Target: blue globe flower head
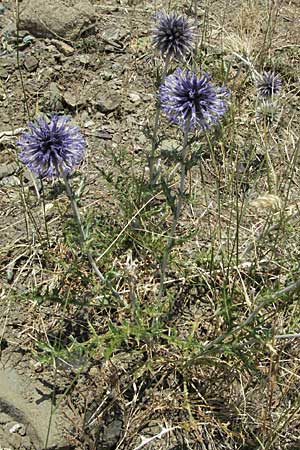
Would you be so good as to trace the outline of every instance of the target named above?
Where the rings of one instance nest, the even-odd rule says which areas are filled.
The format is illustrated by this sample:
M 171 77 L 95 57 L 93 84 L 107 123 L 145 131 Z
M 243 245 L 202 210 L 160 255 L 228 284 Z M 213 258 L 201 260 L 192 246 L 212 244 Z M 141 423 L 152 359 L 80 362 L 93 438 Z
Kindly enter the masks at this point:
M 24 163 L 29 169 L 37 175 L 43 178 L 60 177 L 69 173 L 75 166 L 81 162 L 85 151 L 86 145 L 85 141 L 78 127 L 69 123 L 71 119 L 67 116 L 58 116 L 53 113 L 48 121 L 43 116 L 39 116 L 34 122 L 28 122 L 29 131 L 22 134 L 17 144 L 21 149 L 19 156 L 20 161 Z
M 271 97 L 279 92 L 281 88 L 282 84 L 282 82 L 279 76 L 274 73 L 274 72 L 267 71 L 262 74 L 263 75 L 258 75 L 256 81 L 256 85 L 258 93 L 261 97 Z
M 164 56 L 170 58 L 181 59 L 191 50 L 194 37 L 194 28 L 184 16 L 178 16 L 174 11 L 168 15 L 163 11 L 156 14 L 156 23 L 153 35 L 153 46 Z
M 160 100 L 162 109 L 173 123 L 180 125 L 183 129 L 187 130 L 199 128 L 205 130 L 218 123 L 221 118 L 227 110 L 227 100 L 229 96 L 228 90 L 224 87 L 215 87 L 210 81 L 210 74 L 204 74 L 198 79 L 194 71 L 182 71 L 179 67 L 174 73 L 166 77 L 164 82 L 160 88 Z

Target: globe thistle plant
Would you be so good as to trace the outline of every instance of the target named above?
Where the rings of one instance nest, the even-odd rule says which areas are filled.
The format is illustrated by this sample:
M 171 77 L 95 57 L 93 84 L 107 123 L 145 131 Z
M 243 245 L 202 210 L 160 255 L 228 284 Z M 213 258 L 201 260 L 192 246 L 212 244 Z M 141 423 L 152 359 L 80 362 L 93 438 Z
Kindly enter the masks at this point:
M 81 247 L 85 252 L 93 270 L 100 280 L 109 287 L 114 296 L 119 297 L 118 293 L 105 278 L 98 268 L 94 259 L 90 252 L 85 248 L 86 236 L 82 224 L 77 204 L 68 177 L 71 170 L 82 160 L 86 146 L 85 141 L 78 127 L 70 124 L 70 118 L 66 116 L 59 116 L 52 114 L 49 121 L 40 116 L 33 122 L 28 122 L 29 131 L 24 133 L 17 143 L 21 150 L 19 154 L 19 158 L 30 170 L 41 178 L 59 177 L 63 178 L 64 183 L 79 230 Z M 48 235 L 47 226 L 45 221 L 47 235 Z
M 167 76 L 160 88 L 160 94 L 161 108 L 167 115 L 172 122 L 180 126 L 183 131 L 183 142 L 181 156 L 181 171 L 179 187 L 177 198 L 177 204 L 175 209 L 167 246 L 164 253 L 161 265 L 160 296 L 164 291 L 164 281 L 170 253 L 174 242 L 176 229 L 182 209 L 185 187 L 186 165 L 189 132 L 198 128 L 202 130 L 207 130 L 213 125 L 217 124 L 227 109 L 227 99 L 229 92 L 223 87 L 215 87 L 210 81 L 210 76 L 206 73 L 198 79 L 194 71 L 183 71 L 179 68 L 171 75 Z
M 275 95 L 280 91 L 282 84 L 280 77 L 273 72 L 267 71 L 266 71 L 262 73 L 264 74 L 258 74 L 256 78 L 256 86 L 258 94 L 262 97 L 266 98 L 271 97 Z
M 22 134 L 17 144 L 21 149 L 19 155 L 19 159 L 33 172 L 42 178 L 57 177 L 68 174 L 82 159 L 85 151 L 85 141 L 78 127 L 70 124 L 70 118 L 66 116 L 59 116 L 52 114 L 49 121 L 40 116 L 33 122 L 28 122 L 29 131 Z
M 230 95 L 225 87 L 215 87 L 210 81 L 210 75 L 206 74 L 197 79 L 195 72 L 183 71 L 178 68 L 173 74 L 168 76 L 160 88 L 160 94 L 161 108 L 167 115 L 172 122 L 188 130 L 198 128 L 205 130 L 218 123 L 220 118 L 226 112 L 227 108 L 226 98 Z
M 178 16 L 174 11 L 168 15 L 164 10 L 156 15 L 156 22 L 153 34 L 153 45 L 164 57 L 169 58 L 182 59 L 192 48 L 194 37 L 194 28 L 184 16 Z

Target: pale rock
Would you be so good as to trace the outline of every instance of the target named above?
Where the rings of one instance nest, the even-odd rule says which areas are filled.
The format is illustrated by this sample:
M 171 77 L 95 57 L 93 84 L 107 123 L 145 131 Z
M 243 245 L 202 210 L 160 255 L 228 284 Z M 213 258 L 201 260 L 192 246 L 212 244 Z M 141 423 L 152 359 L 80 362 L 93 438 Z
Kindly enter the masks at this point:
M 33 36 L 45 38 L 47 37 L 59 39 L 75 40 L 83 34 L 90 33 L 95 30 L 96 14 L 94 7 L 88 0 L 74 0 L 73 6 L 69 6 L 67 1 L 61 0 L 53 0 L 46 2 L 43 0 L 24 0 L 20 9 L 19 29 L 29 31 Z
M 59 40 L 53 39 L 52 42 L 59 51 L 64 55 L 68 57 L 73 55 L 75 50 L 74 49 L 73 47 L 69 45 L 64 42 Z

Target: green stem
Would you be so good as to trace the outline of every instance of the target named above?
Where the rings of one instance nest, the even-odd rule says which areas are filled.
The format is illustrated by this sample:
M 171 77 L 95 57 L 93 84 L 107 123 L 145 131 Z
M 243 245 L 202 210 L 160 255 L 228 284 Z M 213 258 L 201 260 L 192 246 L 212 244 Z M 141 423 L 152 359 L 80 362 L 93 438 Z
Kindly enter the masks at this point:
M 156 105 L 156 110 L 154 124 L 152 139 L 152 143 L 151 152 L 149 156 L 148 157 L 149 173 L 150 185 L 152 186 L 155 182 L 155 181 L 157 174 L 155 174 L 155 153 L 157 146 L 157 135 L 159 127 L 160 121 L 160 115 L 161 109 L 160 104 L 157 100 Z M 164 64 L 163 72 L 161 78 L 161 83 L 163 83 L 165 79 L 169 65 L 170 59 L 170 57 L 166 57 Z
M 184 192 L 186 172 L 186 156 L 188 145 L 188 127 L 186 127 L 184 131 L 184 135 L 183 144 L 181 155 L 181 172 L 177 203 L 176 208 L 174 215 L 170 233 L 168 241 L 163 257 L 161 265 L 160 288 L 159 296 L 161 297 L 164 293 L 164 284 L 166 272 L 169 260 L 170 253 L 174 243 L 175 233 L 182 209 Z
M 42 201 L 43 215 L 45 228 L 48 247 L 49 249 L 50 247 L 50 242 L 48 226 L 46 218 L 46 211 L 45 198 L 45 194 L 44 185 L 42 177 L 40 177 L 41 188 L 42 196 Z
M 65 185 L 66 191 L 70 201 L 74 216 L 77 222 L 79 228 L 80 236 L 81 249 L 86 255 L 93 270 L 102 283 L 109 287 L 112 293 L 115 297 L 120 298 L 120 294 L 116 291 L 106 279 L 99 269 L 94 259 L 89 251 L 85 247 L 86 237 L 83 229 L 81 220 L 77 204 L 67 176 L 62 175 Z

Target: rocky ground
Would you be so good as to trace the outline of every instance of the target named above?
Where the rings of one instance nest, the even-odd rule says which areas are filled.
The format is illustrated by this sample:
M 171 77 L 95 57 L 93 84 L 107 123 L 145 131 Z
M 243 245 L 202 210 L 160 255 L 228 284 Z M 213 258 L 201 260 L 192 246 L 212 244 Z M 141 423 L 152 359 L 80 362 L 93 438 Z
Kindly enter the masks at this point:
M 50 354 L 50 366 L 47 343 L 53 343 L 61 331 L 61 304 L 44 305 L 36 298 L 28 299 L 28 292 L 38 286 L 43 293 L 51 283 L 56 284 L 59 271 L 56 257 L 69 262 L 73 257 L 58 236 L 63 232 L 60 221 L 69 207 L 60 185 L 52 181 L 46 182 L 45 193 L 47 204 L 46 214 L 53 247 L 49 254 L 53 267 L 45 267 L 37 233 L 28 224 L 34 214 L 38 229 L 45 228 L 40 200 L 41 184 L 18 164 L 16 140 L 30 119 L 40 112 L 57 112 L 71 115 L 82 130 L 88 142 L 87 157 L 71 180 L 77 188 L 85 177 L 82 212 L 97 208 L 116 219 L 117 201 L 100 174 L 112 170 L 113 157 L 122 159 L 122 151 L 130 161 L 130 170 L 141 164 L 150 148 L 149 134 L 155 106 L 155 75 L 161 63 L 151 48 L 152 14 L 168 2 L 140 0 L 62 1 L 23 0 L 19 2 L 3 1 L 0 5 L 0 216 L 0 262 L 1 266 L 0 305 L 1 360 L 0 375 L 0 448 L 25 450 L 36 449 L 97 449 L 101 450 L 124 449 L 138 449 L 144 431 L 140 432 L 139 424 L 154 412 L 148 398 L 157 396 L 157 410 L 170 401 L 176 410 L 176 401 L 169 385 L 159 390 L 153 380 L 151 392 L 132 383 L 130 397 L 127 390 L 121 406 L 118 391 L 134 365 L 142 370 L 142 360 L 135 365 L 125 352 L 105 363 L 101 358 L 87 362 L 78 350 L 63 357 Z M 282 1 L 276 32 L 278 53 L 288 51 L 278 62 L 282 74 L 299 93 L 299 77 L 294 71 L 299 65 L 299 50 L 300 8 L 298 2 Z M 208 16 L 214 27 L 213 33 L 206 38 L 205 49 L 208 67 L 222 54 L 226 60 L 230 52 L 230 44 L 237 45 L 234 18 L 242 1 L 210 1 Z M 87 308 L 73 305 L 63 319 L 63 333 L 84 342 L 88 322 L 94 318 L 101 329 L 101 320 L 96 314 L 92 316 Z M 219 48 L 218 39 L 222 19 L 224 27 L 233 40 L 225 50 Z M 193 2 L 177 2 L 173 4 L 193 20 Z M 171 131 L 161 150 L 167 153 L 176 143 Z M 217 447 L 206 447 L 194 443 L 191 448 L 222 448 L 222 433 L 219 429 L 216 433 Z M 179 441 L 170 440 L 166 448 L 176 450 L 188 448 L 180 445 Z M 160 425 L 149 420 L 148 425 L 152 435 L 161 431 Z M 203 2 L 199 2 L 199 22 L 204 18 Z M 233 63 L 232 74 L 239 84 L 239 74 Z M 134 401 L 135 394 L 143 407 L 140 412 Z M 45 336 L 44 346 L 36 345 L 40 336 Z M 83 263 L 80 284 L 84 278 L 86 268 Z M 81 294 L 89 299 L 89 287 Z M 125 426 L 133 430 L 129 440 Z M 47 437 L 50 415 L 53 421 Z M 296 101 L 289 108 L 300 108 Z M 144 355 L 136 355 L 137 360 Z

